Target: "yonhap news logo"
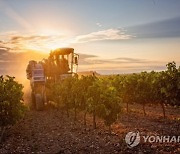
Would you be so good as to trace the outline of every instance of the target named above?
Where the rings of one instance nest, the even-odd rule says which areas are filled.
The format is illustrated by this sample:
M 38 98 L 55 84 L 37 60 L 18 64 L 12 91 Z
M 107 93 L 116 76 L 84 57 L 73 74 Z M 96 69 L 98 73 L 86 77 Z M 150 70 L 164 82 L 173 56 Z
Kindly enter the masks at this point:
M 136 132 L 130 132 L 126 134 L 125 139 L 126 142 L 128 147 L 131 148 L 138 145 L 140 142 L 140 135 L 138 131 Z
M 140 136 L 140 132 L 138 131 L 134 132 L 128 132 L 125 137 L 125 142 L 126 142 L 128 147 L 131 148 L 135 147 L 136 146 L 141 142 L 148 143 L 146 142 L 151 143 L 180 143 L 180 136 L 164 136 L 156 135 L 156 136 L 154 135 Z

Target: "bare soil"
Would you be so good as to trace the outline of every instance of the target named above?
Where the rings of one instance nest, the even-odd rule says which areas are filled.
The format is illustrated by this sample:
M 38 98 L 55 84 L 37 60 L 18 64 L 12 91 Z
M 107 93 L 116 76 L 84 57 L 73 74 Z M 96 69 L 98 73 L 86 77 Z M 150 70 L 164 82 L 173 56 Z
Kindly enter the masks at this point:
M 141 106 L 134 105 L 130 105 L 130 113 L 127 114 L 125 111 L 120 115 L 118 120 L 112 127 L 112 132 L 110 135 L 108 132 L 108 128 L 104 126 L 103 121 L 98 118 L 97 123 L 98 128 L 94 130 L 92 127 L 92 117 L 88 115 L 87 120 L 87 124 L 86 128 L 83 124 L 83 118 L 82 113 L 78 113 L 78 120 L 74 124 L 72 112 L 69 118 L 60 111 L 56 109 L 47 109 L 43 111 L 28 111 L 23 119 L 9 129 L 6 133 L 6 139 L 0 146 L 0 153 L 27 153 L 49 153 L 53 154 L 54 153 L 59 154 L 63 153 L 67 154 L 76 153 L 134 153 L 180 153 L 180 143 L 145 143 L 141 142 L 138 146 L 131 148 L 127 147 L 124 139 L 126 134 L 130 131 L 134 131 L 138 130 L 141 135 L 159 135 L 176 136 L 180 135 L 180 110 L 172 108 L 166 108 L 167 112 L 167 118 L 165 119 L 162 118 L 161 108 L 158 106 L 146 106 L 147 115 L 143 117 L 143 113 L 141 110 Z

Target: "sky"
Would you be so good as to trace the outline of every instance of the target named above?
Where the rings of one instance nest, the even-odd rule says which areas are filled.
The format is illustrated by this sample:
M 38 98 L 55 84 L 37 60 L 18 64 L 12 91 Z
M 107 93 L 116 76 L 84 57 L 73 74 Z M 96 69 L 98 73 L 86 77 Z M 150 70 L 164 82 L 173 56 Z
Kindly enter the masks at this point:
M 80 54 L 79 71 L 96 71 L 102 74 L 107 74 L 128 73 L 153 70 L 158 71 L 164 70 L 167 62 L 175 61 L 179 67 L 180 61 L 180 0 L 0 0 L 0 74 L 25 74 L 25 68 L 30 59 L 40 60 L 47 57 L 50 50 L 62 47 L 71 47 L 75 49 L 75 52 Z

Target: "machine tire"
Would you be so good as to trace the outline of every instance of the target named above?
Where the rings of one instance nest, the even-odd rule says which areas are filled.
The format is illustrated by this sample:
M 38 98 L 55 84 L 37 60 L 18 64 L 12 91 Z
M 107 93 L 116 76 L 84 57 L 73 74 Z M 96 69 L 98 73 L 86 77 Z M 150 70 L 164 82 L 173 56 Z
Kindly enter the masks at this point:
M 36 103 L 36 110 L 41 111 L 39 110 L 43 110 L 44 106 L 43 98 L 41 94 L 37 94 L 35 95 Z

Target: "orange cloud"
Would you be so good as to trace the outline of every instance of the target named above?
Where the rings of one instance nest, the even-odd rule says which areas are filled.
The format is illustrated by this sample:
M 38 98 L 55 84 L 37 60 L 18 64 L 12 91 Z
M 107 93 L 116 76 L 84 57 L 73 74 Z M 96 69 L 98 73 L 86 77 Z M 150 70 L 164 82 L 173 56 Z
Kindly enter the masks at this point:
M 95 32 L 94 32 L 84 35 L 77 36 L 75 40 L 75 43 L 82 43 L 94 41 L 112 40 L 124 40 L 131 39 L 133 36 L 126 34 L 124 30 L 118 29 L 106 29 L 108 30 L 103 30 Z

